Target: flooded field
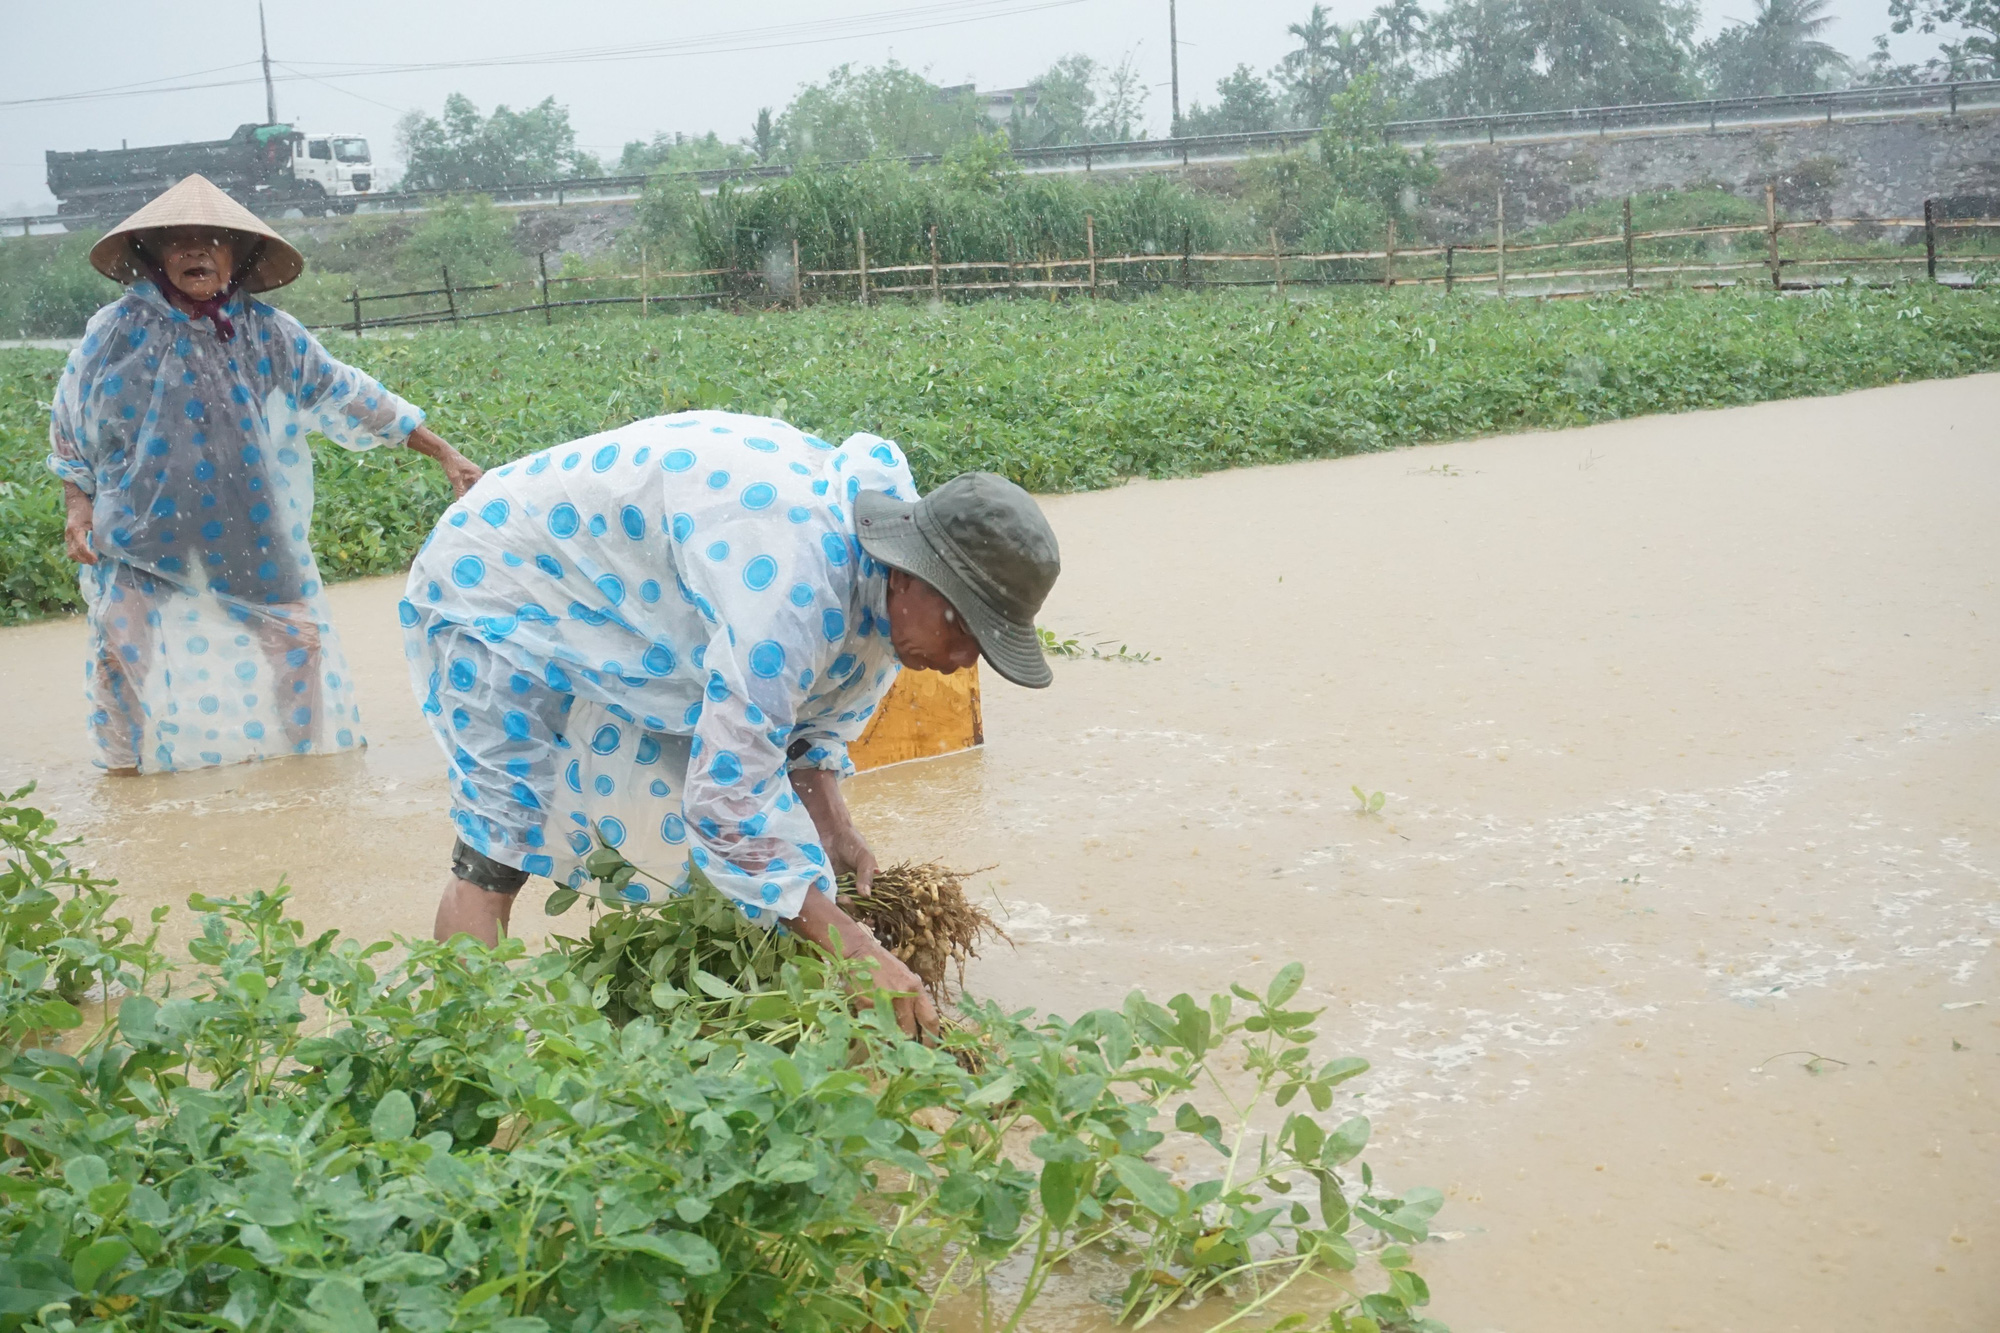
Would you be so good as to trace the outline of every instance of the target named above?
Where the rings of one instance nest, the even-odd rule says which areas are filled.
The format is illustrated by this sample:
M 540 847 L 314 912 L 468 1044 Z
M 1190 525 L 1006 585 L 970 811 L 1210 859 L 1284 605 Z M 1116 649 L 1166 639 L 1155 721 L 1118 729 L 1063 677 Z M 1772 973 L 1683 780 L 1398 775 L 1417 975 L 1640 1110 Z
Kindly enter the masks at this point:
M 1156 661 L 1066 660 L 1040 695 L 986 680 L 986 751 L 864 776 L 849 794 L 879 853 L 985 865 L 1017 948 L 990 953 L 971 975 L 979 992 L 1073 1014 L 1130 990 L 1206 992 L 1304 960 L 1327 1051 L 1364 1054 L 1378 1168 L 1449 1194 L 1420 1263 L 1456 1333 L 1608 1330 L 1990 1329 L 2000 1325 L 2000 1003 L 1991 946 L 2000 923 L 2000 522 L 2000 378 L 1982 378 L 1158 483 L 1049 501 L 1067 566 L 1043 621 L 1058 633 Z M 427 932 L 451 841 L 439 758 L 406 692 L 391 580 L 332 590 L 372 745 L 364 755 L 117 783 L 93 774 L 80 722 L 81 625 L 57 622 L 0 633 L 0 684 L 15 707 L 0 740 L 0 782 L 42 781 L 42 798 L 141 905 L 291 881 L 307 923 L 367 935 Z M 1038 1329 L 1100 1323 L 1078 1309 L 1053 1313 Z M 1379 814 L 1360 813 L 1354 788 L 1385 793 Z M 534 934 L 545 922 L 531 901 L 516 924 Z

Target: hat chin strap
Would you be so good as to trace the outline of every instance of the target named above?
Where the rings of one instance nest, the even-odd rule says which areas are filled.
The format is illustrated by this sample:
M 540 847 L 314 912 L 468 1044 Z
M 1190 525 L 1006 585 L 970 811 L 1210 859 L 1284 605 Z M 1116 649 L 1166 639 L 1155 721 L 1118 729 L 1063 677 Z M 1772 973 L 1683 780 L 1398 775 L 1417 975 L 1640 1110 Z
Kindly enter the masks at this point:
M 131 249 L 139 266 L 165 296 L 174 293 L 195 307 L 197 313 L 212 320 L 218 340 L 226 344 L 234 339 L 235 333 L 233 322 L 223 313 L 223 309 L 234 296 L 261 256 L 265 244 L 261 239 L 253 246 L 245 260 L 236 267 L 223 291 L 206 299 L 194 297 L 169 279 L 161 267 L 146 251 L 136 235 L 131 238 Z

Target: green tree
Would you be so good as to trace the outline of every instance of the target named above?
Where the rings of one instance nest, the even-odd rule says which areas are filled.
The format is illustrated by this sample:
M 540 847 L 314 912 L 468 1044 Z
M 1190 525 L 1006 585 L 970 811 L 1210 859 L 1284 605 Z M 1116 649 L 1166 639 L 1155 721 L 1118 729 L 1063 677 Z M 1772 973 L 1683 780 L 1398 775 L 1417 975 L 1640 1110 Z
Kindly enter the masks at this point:
M 567 110 L 551 97 L 519 113 L 502 104 L 483 119 L 473 101 L 456 92 L 447 97 L 440 118 L 412 111 L 399 122 L 396 134 L 407 164 L 401 186 L 407 189 L 486 189 L 506 185 L 595 173 L 595 161 L 577 150 Z
M 823 83 L 804 87 L 775 121 L 775 141 L 779 156 L 792 162 L 861 160 L 872 157 L 943 153 L 954 145 L 990 129 L 982 109 L 969 92 L 950 94 L 917 73 L 891 61 L 882 66 L 860 69 L 845 64 L 832 71 Z
M 1017 100 L 1009 126 L 1009 138 L 1016 146 L 1035 147 L 1127 140 L 1144 137 L 1142 118 L 1147 92 L 1129 55 L 1115 67 L 1105 67 L 1087 55 L 1075 54 L 1063 57 L 1027 84 L 1028 96 Z
M 657 133 L 650 142 L 636 140 L 625 143 L 618 166 L 620 174 L 641 174 L 663 169 L 672 171 L 711 170 L 747 165 L 756 157 L 752 150 L 742 145 L 724 143 L 714 131 L 702 137 L 692 137 L 682 133 Z
M 1276 230 L 1284 243 L 1328 250 L 1366 249 L 1379 243 L 1390 218 L 1407 228 L 1420 193 L 1436 182 L 1439 174 L 1428 153 L 1415 153 L 1388 140 L 1384 132 L 1396 109 L 1384 94 L 1381 76 L 1370 71 L 1328 99 L 1323 128 L 1309 151 L 1254 158 L 1244 165 L 1245 194 L 1259 230 Z
M 1817 91 L 1837 85 L 1849 71 L 1848 59 L 1819 37 L 1834 21 L 1827 12 L 1831 0 L 1758 0 L 1754 20 L 1729 26 L 1702 47 L 1701 59 L 1713 91 L 1721 97 L 1741 97 Z
M 1325 5 L 1315 4 L 1304 22 L 1288 25 L 1287 31 L 1299 44 L 1282 58 L 1274 74 L 1287 94 L 1293 118 L 1302 125 L 1321 125 L 1329 98 L 1369 69 L 1377 58 L 1372 31 L 1364 25 L 1343 25 L 1330 20 Z
M 1370 72 L 1355 80 L 1349 88 L 1330 98 L 1322 132 L 1317 141 L 1320 159 L 1340 194 L 1366 200 L 1381 210 L 1406 222 L 1416 195 L 1437 181 L 1439 174 L 1427 151 L 1416 153 L 1389 140 L 1385 132 L 1397 109 L 1384 93 L 1380 76 Z
M 1218 103 L 1211 109 L 1195 102 L 1184 115 L 1182 134 L 1203 135 L 1258 132 L 1274 128 L 1279 123 L 1277 99 L 1270 85 L 1247 65 L 1239 64 L 1233 72 L 1217 84 Z
M 2000 70 L 2000 0 L 1888 0 L 1892 31 L 1901 34 L 1914 30 L 1929 36 L 1942 30 L 1957 29 L 1962 34 L 1958 40 L 1940 43 L 1940 58 L 1929 62 L 1932 69 L 1953 79 L 1991 78 Z
M 759 162 L 768 162 L 773 158 L 778 146 L 778 137 L 771 108 L 760 108 L 753 126 L 752 136 L 748 143 Z
M 1100 80 L 1098 109 L 1089 126 L 1095 142 L 1123 142 L 1147 137 L 1142 121 L 1148 91 L 1129 53 L 1118 65 L 1105 72 Z
M 1438 67 L 1419 89 L 1420 98 L 1437 114 L 1479 114 L 1677 100 L 1699 94 L 1693 36 L 1699 12 L 1692 0 L 1451 0 L 1430 22 L 1430 49 Z
M 1074 54 L 1058 59 L 1050 68 L 1029 82 L 1026 96 L 1016 100 L 1009 128 L 1010 141 L 1020 147 L 1037 147 L 1088 142 L 1091 138 L 1089 127 L 1096 96 L 1093 86 L 1099 69 L 1095 61 L 1086 55 Z

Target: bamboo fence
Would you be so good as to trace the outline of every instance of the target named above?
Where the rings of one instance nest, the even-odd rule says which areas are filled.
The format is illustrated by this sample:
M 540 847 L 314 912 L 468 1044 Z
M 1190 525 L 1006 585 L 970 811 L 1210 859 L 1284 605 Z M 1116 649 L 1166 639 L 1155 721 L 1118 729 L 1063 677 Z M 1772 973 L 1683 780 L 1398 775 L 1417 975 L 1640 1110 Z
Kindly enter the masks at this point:
M 1002 295 L 1113 297 L 1127 291 L 1267 286 L 1279 297 L 1295 286 L 1488 287 L 1498 296 L 1572 296 L 1667 286 L 1704 287 L 1758 283 L 1779 291 L 1809 289 L 1838 282 L 1904 280 L 1919 265 L 1926 281 L 1957 287 L 1985 285 L 1972 269 L 2000 262 L 2000 252 L 1949 246 L 1954 236 L 2000 230 L 2000 218 L 1948 218 L 1929 200 L 1921 217 L 1783 220 L 1777 214 L 1774 192 L 1767 186 L 1764 222 L 1634 231 L 1629 198 L 1617 232 L 1556 241 L 1509 242 L 1503 196 L 1496 198 L 1493 243 L 1401 246 L 1392 220 L 1380 250 L 1286 251 L 1274 230 L 1262 251 L 1196 251 L 1184 236 L 1180 252 L 1100 254 L 1092 217 L 1085 217 L 1086 253 L 941 262 L 937 229 L 929 229 L 927 262 L 871 264 L 865 230 L 854 236 L 854 266 L 804 270 L 793 238 L 789 270 L 733 268 L 654 271 L 642 250 L 638 273 L 550 275 L 544 253 L 533 279 L 457 285 L 446 267 L 436 288 L 349 296 L 350 318 L 316 327 L 366 331 L 539 313 L 551 324 L 557 311 L 636 304 L 642 313 L 705 302 L 772 307 L 843 301 L 868 305 L 886 297 L 974 299 Z M 1827 253 L 1784 243 L 1854 237 L 1853 246 L 1876 240 L 1875 250 Z M 1707 255 L 1642 256 L 1640 251 L 1671 242 L 1702 242 Z M 423 302 L 420 307 L 371 316 L 364 305 Z M 1738 243 L 1753 236 L 1762 240 L 1748 254 Z

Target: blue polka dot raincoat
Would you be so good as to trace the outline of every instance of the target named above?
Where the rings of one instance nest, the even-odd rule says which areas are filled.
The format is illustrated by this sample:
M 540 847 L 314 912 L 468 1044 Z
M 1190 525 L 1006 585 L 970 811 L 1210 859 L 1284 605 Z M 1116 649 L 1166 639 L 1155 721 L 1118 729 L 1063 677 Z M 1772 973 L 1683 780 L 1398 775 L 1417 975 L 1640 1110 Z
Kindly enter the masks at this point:
M 290 315 L 241 295 L 224 308 L 237 333 L 223 343 L 208 319 L 193 319 L 173 307 L 151 282 L 141 281 L 95 315 L 61 375 L 52 407 L 50 469 L 92 497 L 94 564 L 79 570 L 92 638 L 84 676 L 89 722 L 103 766 L 165 772 L 274 756 L 339 750 L 363 744 L 351 681 L 330 624 L 309 536 L 314 500 L 309 430 L 354 451 L 404 442 L 425 415 L 370 377 L 338 361 Z
M 582 861 L 596 846 L 610 846 L 645 873 L 625 890 L 633 899 L 686 888 L 690 863 L 761 924 L 797 916 L 809 891 L 834 889 L 826 855 L 788 777 L 799 766 L 851 772 L 845 746 L 861 734 L 898 670 L 886 622 L 887 571 L 859 548 L 851 501 L 863 489 L 914 502 L 919 495 L 900 449 L 873 435 L 855 435 L 838 448 L 774 419 L 698 411 L 646 420 L 494 469 L 445 515 L 414 564 L 401 610 L 414 689 L 448 759 L 456 825 L 463 842 L 494 860 L 577 887 L 587 880 Z

